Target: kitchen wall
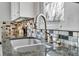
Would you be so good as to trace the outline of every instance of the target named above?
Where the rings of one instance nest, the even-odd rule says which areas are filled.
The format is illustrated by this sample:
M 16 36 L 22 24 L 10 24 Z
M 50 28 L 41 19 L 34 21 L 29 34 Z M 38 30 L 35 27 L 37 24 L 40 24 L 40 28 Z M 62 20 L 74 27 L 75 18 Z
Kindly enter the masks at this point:
M 14 10 L 14 9 L 12 9 L 11 4 L 10 2 L 0 2 L 0 27 L 2 26 L 2 21 L 10 21 L 12 17 L 15 18 L 17 14 L 16 13 L 19 13 L 17 12 L 18 10 Z M 35 8 L 35 6 L 37 7 L 36 5 L 38 5 L 38 3 L 35 2 L 21 2 L 19 7 L 20 7 L 20 10 L 19 11 L 20 12 L 20 15 L 19 16 L 21 16 L 21 17 L 33 17 L 36 16 L 36 14 L 39 12 L 36 13 L 37 9 L 34 9 Z M 0 41 L 1 41 L 1 35 L 3 35 L 1 34 L 1 28 L 0 28 Z M 19 9 L 17 8 L 17 4 L 15 6 L 12 7 L 16 9 Z M 39 9 L 38 9 L 39 10 Z M 35 10 L 36 10 L 36 11 Z M 34 11 L 35 11 L 35 12 Z
M 10 21 L 11 19 L 10 20 L 11 14 L 10 10 L 11 12 L 10 8 L 11 10 L 10 6 L 10 2 L 0 2 L 0 41 L 0 43 L 2 38 L 1 37 L 2 36 L 1 31 L 2 21 Z
M 19 17 L 34 17 L 35 16 L 35 12 L 34 5 L 35 7 L 35 2 L 11 2 L 11 20 L 13 20 Z
M 79 4 L 69 2 L 65 2 L 64 7 L 64 21 L 58 22 L 47 22 L 47 28 L 50 29 L 59 29 L 72 30 L 79 30 L 79 19 L 78 21 L 79 17 Z M 32 16 L 33 17 L 39 14 L 40 12 L 40 5 L 39 7 L 40 3 L 38 2 L 32 2 L 34 3 L 30 2 L 26 3 L 28 2 L 21 2 L 20 5 L 20 16 L 26 17 L 27 15 L 27 17 Z M 5 21 L 3 20 L 7 21 L 10 20 L 11 16 L 11 5 L 10 7 L 11 3 L 9 2 L 0 2 L 0 23 L 1 24 L 1 21 Z M 59 27 L 62 25 L 62 28 Z M 1 33 L 0 35 L 1 37 Z M 44 25 L 44 24 L 43 23 L 43 25 Z M 44 28 L 44 27 L 43 26 L 43 28 Z M 1 32 L 1 31 L 0 30 L 0 32 Z M 0 25 L 0 26 L 1 26 L 1 25 Z
M 40 12 L 40 5 L 39 7 L 40 3 L 39 2 L 35 2 L 33 3 L 34 5 L 34 9 L 33 7 L 34 12 L 34 16 L 37 16 Z
M 34 6 L 34 3 L 32 2 L 21 2 L 20 5 L 20 16 L 23 17 L 34 17 L 34 8 L 33 10 Z
M 15 20 L 16 18 L 20 17 L 20 3 L 18 2 L 11 2 L 11 20 Z
M 79 30 L 79 4 L 68 2 L 66 2 L 64 6 L 65 10 L 64 8 L 64 17 L 65 15 L 64 19 L 65 19 L 62 25 L 64 29 L 75 30 Z
M 39 8 L 37 8 L 39 6 L 39 3 L 38 2 L 22 2 L 20 3 L 20 6 L 19 6 L 20 8 L 18 9 L 18 6 L 17 3 L 15 3 L 15 6 L 11 6 L 11 3 L 10 2 L 0 2 L 0 27 L 2 26 L 2 21 L 9 21 L 15 19 L 15 18 L 18 18 L 16 17 L 18 14 L 21 14 L 19 16 L 21 16 L 21 17 L 33 17 L 36 16 L 39 12 L 38 12 L 39 11 Z M 0 28 L 0 41 L 1 41 L 1 28 Z M 18 10 L 14 10 L 14 8 Z M 20 12 L 18 13 L 18 12 Z M 19 10 L 20 9 L 20 10 Z
M 10 20 L 11 13 L 10 10 L 11 12 L 10 8 L 11 10 L 10 6 L 10 2 L 0 2 L 0 21 L 5 21 Z

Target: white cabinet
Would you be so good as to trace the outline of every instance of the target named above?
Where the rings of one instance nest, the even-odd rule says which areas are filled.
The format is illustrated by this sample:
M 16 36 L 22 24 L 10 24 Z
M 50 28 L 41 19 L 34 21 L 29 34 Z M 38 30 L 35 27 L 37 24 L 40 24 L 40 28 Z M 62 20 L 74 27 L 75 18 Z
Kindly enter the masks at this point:
M 11 19 L 13 20 L 19 17 L 34 17 L 34 12 L 35 14 L 34 9 L 34 2 L 12 2 L 11 5 Z

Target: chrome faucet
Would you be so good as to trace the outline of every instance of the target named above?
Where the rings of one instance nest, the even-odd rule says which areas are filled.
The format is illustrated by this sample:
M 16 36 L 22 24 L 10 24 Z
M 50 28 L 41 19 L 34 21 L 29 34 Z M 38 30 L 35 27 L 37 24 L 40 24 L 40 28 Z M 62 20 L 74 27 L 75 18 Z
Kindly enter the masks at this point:
M 37 26 L 36 26 L 38 18 L 41 17 L 43 18 L 45 25 L 45 33 L 44 31 L 45 35 L 45 39 L 47 43 L 47 29 L 46 18 L 44 14 L 40 14 L 36 17 L 34 25 L 35 29 L 37 29 Z

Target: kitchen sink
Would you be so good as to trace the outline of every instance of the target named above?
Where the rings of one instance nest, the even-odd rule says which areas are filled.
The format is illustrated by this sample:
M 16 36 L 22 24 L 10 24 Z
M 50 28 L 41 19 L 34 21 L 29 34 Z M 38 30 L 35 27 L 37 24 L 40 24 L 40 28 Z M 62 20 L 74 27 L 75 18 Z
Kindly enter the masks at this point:
M 12 52 L 13 55 L 24 56 L 44 56 L 45 54 L 45 48 L 43 44 L 42 44 L 40 40 L 36 39 L 29 39 L 25 38 L 27 39 L 19 39 L 11 40 Z

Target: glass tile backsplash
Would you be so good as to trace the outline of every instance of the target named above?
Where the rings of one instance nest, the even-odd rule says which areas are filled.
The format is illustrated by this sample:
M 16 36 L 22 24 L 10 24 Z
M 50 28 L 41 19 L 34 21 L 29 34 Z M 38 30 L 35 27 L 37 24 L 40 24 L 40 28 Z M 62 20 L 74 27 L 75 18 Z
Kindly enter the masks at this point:
M 73 36 L 73 32 L 71 31 L 69 31 L 69 36 Z
M 53 42 L 55 38 L 55 41 L 58 41 L 59 40 L 62 45 L 61 45 L 62 47 L 60 47 L 60 50 L 58 50 L 58 47 L 56 49 L 58 51 L 57 53 L 60 53 L 64 55 L 67 55 L 67 56 L 76 56 L 79 55 L 79 32 L 76 32 L 76 31 L 74 32 L 74 31 L 64 31 L 64 30 L 63 31 L 62 30 L 51 30 L 51 31 L 49 29 L 50 34 L 53 33 L 52 37 L 53 37 Z M 67 51 L 65 51 L 67 49 Z M 60 50 L 62 50 L 60 51 Z M 62 52 L 61 52 L 62 51 Z
M 68 36 L 68 32 L 63 31 L 59 31 L 59 34 Z
M 59 35 L 60 36 L 57 38 L 62 39 L 68 40 L 68 36 L 63 35 Z
M 78 38 L 77 40 L 77 37 L 73 36 L 75 37 L 69 36 L 69 41 L 76 42 L 77 42 Z

